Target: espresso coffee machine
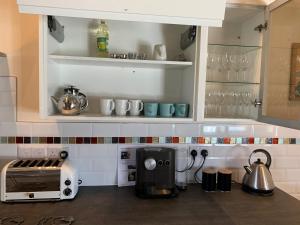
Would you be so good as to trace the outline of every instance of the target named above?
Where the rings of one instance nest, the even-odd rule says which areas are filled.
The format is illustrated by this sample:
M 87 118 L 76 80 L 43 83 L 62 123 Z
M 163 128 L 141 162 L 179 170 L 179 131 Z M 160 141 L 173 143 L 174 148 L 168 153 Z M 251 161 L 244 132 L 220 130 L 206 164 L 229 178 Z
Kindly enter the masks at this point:
M 136 184 L 135 188 L 137 196 L 146 198 L 157 197 L 174 197 L 177 195 L 175 181 L 175 150 L 171 148 L 157 147 L 138 148 L 136 152 L 136 157 L 137 175 Z

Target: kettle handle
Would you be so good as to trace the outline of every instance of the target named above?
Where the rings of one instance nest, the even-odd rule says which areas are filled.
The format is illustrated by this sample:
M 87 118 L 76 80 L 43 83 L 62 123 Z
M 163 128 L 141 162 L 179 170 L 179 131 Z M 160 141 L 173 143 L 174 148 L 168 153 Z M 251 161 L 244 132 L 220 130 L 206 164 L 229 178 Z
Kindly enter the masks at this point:
M 85 107 L 86 109 L 88 105 L 88 101 L 86 95 L 82 94 L 84 93 L 79 92 L 78 95 L 80 103 L 80 109 L 81 111 L 85 109 Z
M 250 156 L 248 161 L 250 166 L 251 164 L 251 162 L 250 162 L 252 155 L 261 152 L 259 153 L 264 153 L 266 155 L 267 159 L 267 161 L 265 165 L 268 169 L 270 168 L 271 164 L 272 161 L 271 156 L 269 152 L 263 149 L 257 149 L 253 151 Z

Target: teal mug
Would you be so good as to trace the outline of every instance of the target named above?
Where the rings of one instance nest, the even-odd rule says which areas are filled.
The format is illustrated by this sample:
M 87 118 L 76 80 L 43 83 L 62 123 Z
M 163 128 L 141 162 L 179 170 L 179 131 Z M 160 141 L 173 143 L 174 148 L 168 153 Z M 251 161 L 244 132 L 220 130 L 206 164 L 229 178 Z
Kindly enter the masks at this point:
M 157 117 L 158 111 L 158 103 L 144 103 L 144 116 L 147 117 Z
M 175 108 L 174 104 L 170 103 L 161 103 L 159 104 L 159 108 L 160 116 L 163 117 L 172 117 L 175 112 Z
M 182 103 L 179 103 L 175 104 L 175 116 L 178 117 L 188 117 L 189 111 L 189 104 Z

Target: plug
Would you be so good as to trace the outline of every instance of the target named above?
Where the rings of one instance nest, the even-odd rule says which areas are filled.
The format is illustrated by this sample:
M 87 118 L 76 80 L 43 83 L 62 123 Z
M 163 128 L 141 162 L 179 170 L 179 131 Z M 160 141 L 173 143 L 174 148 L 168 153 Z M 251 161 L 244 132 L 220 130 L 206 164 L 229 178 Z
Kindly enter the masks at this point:
M 196 150 L 192 150 L 190 153 L 194 160 L 196 158 L 198 153 L 197 152 Z
M 204 149 L 202 150 L 201 151 L 201 155 L 204 159 L 205 158 L 208 156 L 208 151 Z

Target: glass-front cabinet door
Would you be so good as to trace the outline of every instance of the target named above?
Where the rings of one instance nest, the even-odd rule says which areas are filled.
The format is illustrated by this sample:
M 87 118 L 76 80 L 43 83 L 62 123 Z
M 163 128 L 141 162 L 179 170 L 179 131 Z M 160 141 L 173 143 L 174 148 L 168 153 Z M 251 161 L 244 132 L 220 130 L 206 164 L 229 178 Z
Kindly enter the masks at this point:
M 266 33 L 266 40 L 264 43 L 265 47 L 264 76 L 262 93 L 263 99 L 263 105 L 261 115 L 262 121 L 283 126 L 295 128 L 300 128 L 300 44 L 300 0 L 278 0 L 269 6 L 267 11 L 268 21 L 268 29 Z
M 206 81 L 205 106 L 204 118 L 223 118 L 246 119 L 258 119 L 259 107 L 256 107 L 254 103 L 259 101 L 259 95 L 261 84 L 261 65 L 264 27 L 265 21 L 265 7 L 255 7 L 231 5 L 226 8 L 225 17 L 222 28 L 209 28 L 208 33 L 208 45 Z

